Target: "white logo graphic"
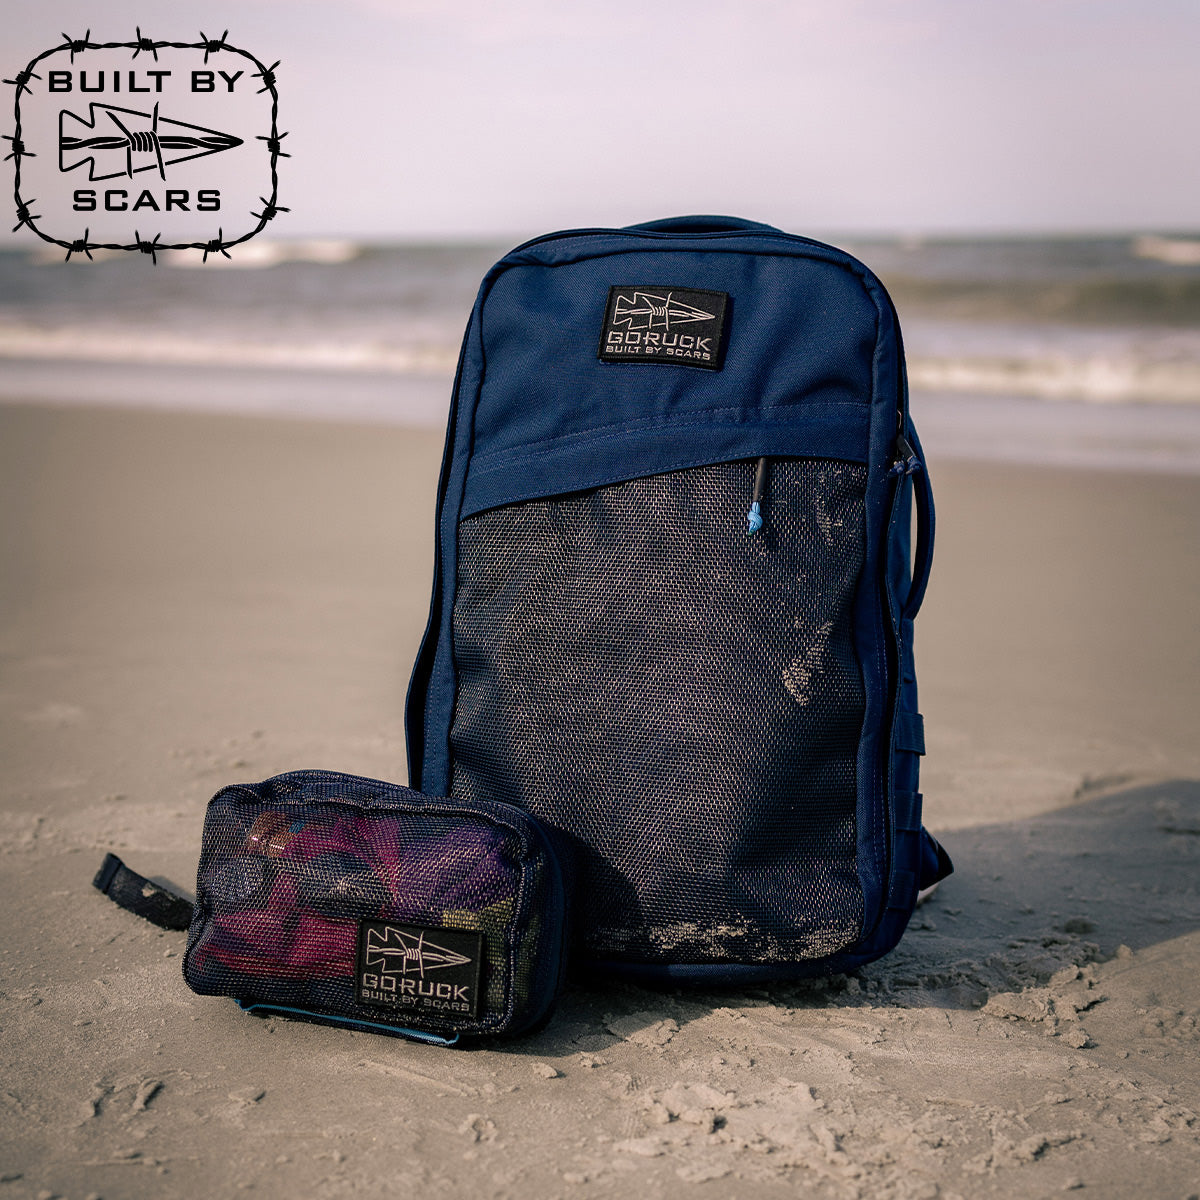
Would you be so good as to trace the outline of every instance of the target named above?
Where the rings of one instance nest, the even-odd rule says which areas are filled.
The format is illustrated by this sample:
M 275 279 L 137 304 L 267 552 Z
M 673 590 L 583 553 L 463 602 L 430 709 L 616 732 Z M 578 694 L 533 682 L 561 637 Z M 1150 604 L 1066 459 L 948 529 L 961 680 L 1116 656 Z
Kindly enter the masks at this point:
M 414 935 L 388 925 L 384 934 L 372 928 L 368 930 L 365 961 L 367 966 L 376 968 L 381 974 L 406 974 L 419 973 L 423 978 L 426 971 L 469 964 L 470 958 L 427 940 L 423 934 Z
M 652 329 L 659 328 L 669 330 L 674 325 L 713 320 L 714 314 L 673 299 L 673 293 L 661 296 L 635 290 L 631 298 L 624 295 L 618 295 L 612 320 L 614 326 L 624 324 L 631 330 Z

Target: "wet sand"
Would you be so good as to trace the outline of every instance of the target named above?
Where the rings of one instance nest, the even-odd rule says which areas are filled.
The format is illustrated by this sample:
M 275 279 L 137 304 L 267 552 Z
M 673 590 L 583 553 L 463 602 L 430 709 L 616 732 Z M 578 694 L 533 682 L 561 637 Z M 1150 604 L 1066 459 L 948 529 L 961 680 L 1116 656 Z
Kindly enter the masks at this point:
M 1195 1195 L 1200 1172 L 1200 738 L 1200 634 L 1200 477 L 932 460 L 940 532 L 932 585 L 918 627 L 917 659 L 930 753 L 922 765 L 927 822 L 943 836 L 959 870 L 919 912 L 899 951 L 856 976 L 815 984 L 704 992 L 573 985 L 546 1031 L 510 1046 L 462 1052 L 240 1014 L 231 1001 L 192 996 L 179 976 L 184 934 L 162 932 L 110 904 L 89 883 L 107 849 L 137 869 L 191 888 L 205 802 L 222 784 L 312 765 L 404 780 L 402 701 L 428 601 L 439 432 L 226 416 L 13 407 L 0 408 L 0 744 L 4 768 L 0 799 L 0 1197 L 417 1194 L 472 1197 L 706 1196 L 923 1197 Z

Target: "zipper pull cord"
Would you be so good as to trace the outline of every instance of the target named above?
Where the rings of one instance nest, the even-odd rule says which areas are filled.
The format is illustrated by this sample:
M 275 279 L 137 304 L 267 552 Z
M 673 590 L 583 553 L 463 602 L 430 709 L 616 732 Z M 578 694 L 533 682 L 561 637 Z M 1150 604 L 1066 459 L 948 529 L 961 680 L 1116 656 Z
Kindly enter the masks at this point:
M 765 456 L 758 459 L 754 479 L 751 505 L 747 515 L 747 535 L 751 536 L 760 530 L 763 525 L 763 518 L 761 514 L 761 503 L 765 488 L 768 460 Z

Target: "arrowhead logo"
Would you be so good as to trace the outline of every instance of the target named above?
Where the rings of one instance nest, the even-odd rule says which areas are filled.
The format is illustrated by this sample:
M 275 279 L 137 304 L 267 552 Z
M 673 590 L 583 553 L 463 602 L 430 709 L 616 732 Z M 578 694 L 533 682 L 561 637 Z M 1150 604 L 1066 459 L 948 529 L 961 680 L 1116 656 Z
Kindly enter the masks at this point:
M 394 926 L 368 928 L 364 964 L 383 974 L 419 974 L 423 977 L 427 971 L 467 965 L 473 962 L 471 958 L 427 939 L 423 930 L 415 934 Z
M 64 173 L 89 163 L 89 179 L 95 181 L 154 170 L 165 180 L 167 166 L 234 148 L 243 144 L 242 139 L 213 129 L 161 116 L 157 102 L 150 113 L 92 102 L 86 117 L 64 109 L 59 112 L 59 167 Z
M 641 291 L 633 291 L 632 296 L 618 294 L 615 301 L 615 310 L 612 319 L 612 325 L 623 325 L 632 330 L 657 329 L 669 330 L 673 325 L 714 320 L 717 314 L 685 303 L 677 299 L 670 292 L 663 296 Z

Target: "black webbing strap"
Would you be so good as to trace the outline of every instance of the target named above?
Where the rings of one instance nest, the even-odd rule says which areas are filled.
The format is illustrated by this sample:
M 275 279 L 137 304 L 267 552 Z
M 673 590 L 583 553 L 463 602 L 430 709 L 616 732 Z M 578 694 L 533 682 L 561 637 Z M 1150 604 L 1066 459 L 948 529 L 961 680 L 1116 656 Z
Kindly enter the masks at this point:
M 108 853 L 92 884 L 120 906 L 163 928 L 175 930 L 186 930 L 190 924 L 193 906 L 190 900 L 151 881 L 131 870 L 116 855 Z
M 940 881 L 953 873 L 954 867 L 949 855 L 936 839 L 922 827 L 922 847 L 919 882 L 919 886 L 922 890 Z

